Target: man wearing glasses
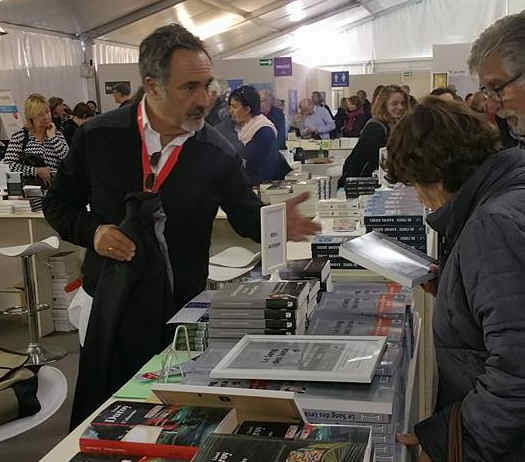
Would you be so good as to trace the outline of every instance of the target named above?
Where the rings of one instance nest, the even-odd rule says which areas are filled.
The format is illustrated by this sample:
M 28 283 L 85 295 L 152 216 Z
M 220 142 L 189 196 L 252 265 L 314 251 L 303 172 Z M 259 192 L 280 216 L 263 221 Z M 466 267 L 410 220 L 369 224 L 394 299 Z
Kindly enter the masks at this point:
M 471 71 L 479 74 L 481 89 L 490 98 L 499 105 L 497 116 L 505 121 L 506 127 L 500 125 L 504 134 L 506 128 L 511 138 L 510 142 L 503 142 L 507 145 L 518 145 L 525 149 L 525 12 L 505 17 L 498 21 L 483 32 L 473 45 L 469 61 L 469 66 Z

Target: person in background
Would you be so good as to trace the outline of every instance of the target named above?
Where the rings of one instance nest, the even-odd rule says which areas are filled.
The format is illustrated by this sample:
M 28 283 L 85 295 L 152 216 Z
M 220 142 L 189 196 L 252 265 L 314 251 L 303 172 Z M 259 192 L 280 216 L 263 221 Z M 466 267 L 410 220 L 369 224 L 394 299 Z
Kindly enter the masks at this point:
M 323 98 L 322 94 L 318 91 L 314 91 L 313 93 L 312 91 L 312 98 L 311 98 L 313 103 L 316 107 L 320 107 L 326 109 L 329 114 L 332 118 L 333 119 L 334 117 L 330 108 L 326 103 Z
M 96 115 L 99 115 L 100 113 L 100 111 L 98 111 L 97 103 L 95 101 L 91 100 L 90 100 L 86 102 L 92 112 Z
M 209 90 L 210 97 L 210 101 L 209 112 L 206 118 L 206 122 L 214 127 L 218 124 L 228 116 L 228 104 L 224 95 L 222 91 L 221 86 L 215 78 L 210 85 Z
M 262 114 L 269 120 L 271 121 L 277 130 L 277 135 L 278 149 L 282 150 L 286 149 L 286 142 L 287 136 L 285 116 L 283 110 L 277 107 L 274 103 L 274 98 L 270 90 L 264 89 L 259 91 L 259 94 Z
M 360 98 L 365 115 L 366 119 L 367 120 L 371 118 L 371 104 L 367 97 L 367 93 L 363 90 L 358 90 L 356 94 L 359 98 Z
M 348 115 L 348 98 L 343 97 L 340 102 L 340 105 L 334 119 L 335 123 L 335 136 L 338 137 L 342 136 L 343 131 Z
M 239 139 L 238 132 L 239 127 L 235 124 L 229 112 L 227 117 L 214 127 L 215 129 L 229 141 L 235 153 L 240 155 L 240 154 L 245 147 Z
M 415 426 L 415 434 L 398 434 L 398 441 L 411 446 L 421 445 L 423 452 L 418 460 L 422 462 L 522 461 L 525 453 L 525 320 L 523 278 L 525 271 L 525 157 L 522 150 L 514 148 L 498 152 L 499 139 L 496 132 L 463 104 L 428 97 L 400 122 L 391 135 L 388 145 L 388 156 L 384 165 L 388 180 L 414 186 L 421 202 L 435 212 L 426 217 L 428 224 L 444 237 L 445 247 L 442 253 L 433 322 L 434 340 L 439 379 L 437 402 L 433 415 Z
M 131 90 L 130 83 L 122 82 L 118 84 L 113 88 L 113 93 L 112 93 L 115 103 L 119 105 L 119 109 L 120 108 L 132 102 Z
M 285 133 L 287 137 L 287 135 L 289 131 L 290 125 L 289 118 L 288 114 L 286 110 L 286 103 L 284 99 L 277 99 L 276 102 L 276 107 L 282 111 L 284 115 L 285 121 Z
M 450 88 L 440 87 L 435 89 L 430 93 L 431 96 L 435 96 L 446 101 L 452 101 L 456 100 L 456 95 Z
M 64 100 L 61 98 L 52 96 L 54 97 L 49 98 L 48 103 L 50 108 L 53 122 L 57 130 L 62 131 L 62 125 L 65 119 L 66 114 L 65 109 Z
M 409 85 L 402 85 L 401 87 L 409 96 L 409 103 L 410 107 L 417 105 L 417 101 L 416 98 L 411 95 L 411 90 Z
M 235 124 L 239 127 L 238 136 L 244 147 L 240 154 L 244 165 L 245 171 L 251 185 L 255 185 L 274 180 L 282 180 L 290 170 L 285 168 L 285 161 L 278 150 L 277 137 L 277 130 L 271 121 L 261 113 L 260 97 L 255 88 L 248 86 L 243 86 L 231 92 L 229 99 L 230 113 Z
M 347 111 L 347 116 L 345 125 L 343 131 L 343 135 L 346 137 L 359 137 L 361 134 L 361 132 L 367 121 L 366 115 L 363 108 L 361 100 L 358 96 L 352 96 L 348 98 Z
M 25 176 L 37 180 L 37 183 L 45 187 L 50 185 L 52 177 L 70 150 L 61 132 L 57 130 L 52 120 L 50 107 L 47 101 L 42 95 L 32 94 L 25 100 L 24 109 L 26 122 L 24 128 L 13 133 L 7 148 L 4 161 L 12 172 L 20 172 Z
M 372 118 L 366 124 L 362 131 L 359 141 L 353 150 L 351 154 L 345 161 L 343 168 L 343 173 L 338 183 L 338 188 L 344 188 L 347 177 L 371 177 L 373 172 L 379 168 L 379 154 L 380 148 L 385 147 L 392 129 L 407 112 L 409 105 L 408 95 L 398 86 L 394 85 L 390 85 L 383 88 L 372 108 Z
M 504 146 L 508 147 L 518 145 L 525 150 L 525 65 L 523 49 L 525 51 L 525 11 L 521 13 L 504 17 L 485 30 L 475 42 L 472 48 L 468 63 L 471 72 L 478 74 L 482 88 L 489 98 L 489 105 L 493 106 L 489 110 L 496 113 L 496 122 L 500 129 Z
M 299 106 L 301 114 L 301 123 L 302 121 L 301 135 L 303 138 L 326 139 L 330 139 L 330 133 L 336 128 L 335 123 L 328 110 L 320 106 L 315 106 L 312 100 L 308 99 L 305 99 L 300 102 Z
M 470 107 L 471 102 L 474 95 L 473 93 L 468 93 L 465 98 L 465 103 Z
M 373 94 L 372 105 L 373 106 L 377 100 L 380 94 L 385 87 L 384 85 L 378 85 L 375 89 Z
M 75 107 L 73 111 L 73 115 L 71 119 L 66 120 L 63 125 L 63 129 L 62 131 L 68 145 L 71 147 L 74 135 L 79 127 L 81 127 L 89 118 L 95 115 L 86 103 L 78 103 Z

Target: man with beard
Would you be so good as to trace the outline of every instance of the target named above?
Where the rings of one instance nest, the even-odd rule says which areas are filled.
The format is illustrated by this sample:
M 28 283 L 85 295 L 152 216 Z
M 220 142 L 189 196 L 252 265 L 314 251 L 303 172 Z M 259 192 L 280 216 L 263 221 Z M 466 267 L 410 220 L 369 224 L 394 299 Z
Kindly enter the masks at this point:
M 498 118 L 505 119 L 504 123 L 500 120 L 498 124 L 502 132 L 502 139 L 506 147 L 517 145 L 525 149 L 525 12 L 505 17 L 495 23 L 484 31 L 473 45 L 469 61 L 470 72 L 478 73 L 482 89 L 492 101 L 498 105 L 496 114 Z M 506 136 L 507 132 L 510 137 Z
M 209 104 L 209 86 L 213 80 L 211 60 L 201 40 L 178 24 L 158 28 L 140 44 L 139 67 L 145 92 L 142 100 L 94 118 L 79 128 L 71 150 L 45 200 L 44 211 L 47 220 L 59 233 L 62 238 L 87 249 L 83 267 L 83 288 L 94 300 L 81 357 L 72 423 L 73 429 L 134 374 L 143 362 L 162 350 L 170 341 L 166 322 L 188 301 L 204 289 L 207 281 L 210 244 L 213 222 L 221 205 L 234 229 L 241 235 L 258 241 L 260 237 L 260 202 L 251 189 L 230 144 L 212 127 L 203 121 Z M 298 213 L 297 205 L 306 199 L 305 195 L 287 203 L 288 239 L 301 240 L 319 230 L 319 226 Z M 134 193 L 132 197 L 158 201 L 149 213 L 130 217 L 124 199 Z M 104 349 L 106 361 L 95 353 L 98 349 Z M 107 283 L 107 268 L 115 286 Z M 140 241 L 134 241 L 132 235 L 141 236 Z M 109 317 L 111 322 L 98 322 Z

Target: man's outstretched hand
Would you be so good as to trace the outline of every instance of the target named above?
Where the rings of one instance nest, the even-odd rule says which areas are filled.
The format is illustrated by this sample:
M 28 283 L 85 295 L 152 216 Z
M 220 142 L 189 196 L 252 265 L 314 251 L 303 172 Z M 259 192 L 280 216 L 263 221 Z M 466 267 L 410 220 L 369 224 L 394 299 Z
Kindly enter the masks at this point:
M 286 202 L 287 226 L 287 237 L 289 241 L 304 241 L 309 236 L 321 231 L 321 227 L 319 223 L 314 223 L 311 219 L 304 216 L 298 211 L 298 205 L 306 200 L 311 196 L 307 191 L 287 201 Z

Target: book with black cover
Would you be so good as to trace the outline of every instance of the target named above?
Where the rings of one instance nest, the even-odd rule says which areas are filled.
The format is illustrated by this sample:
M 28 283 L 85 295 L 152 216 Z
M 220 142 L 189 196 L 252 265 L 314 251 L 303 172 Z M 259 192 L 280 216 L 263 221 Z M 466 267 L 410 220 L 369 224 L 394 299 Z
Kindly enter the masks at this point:
M 287 262 L 287 266 L 279 271 L 281 278 L 287 280 L 297 280 L 309 278 L 317 278 L 322 282 L 326 280 L 330 272 L 330 266 L 328 258 L 314 258 L 312 259 L 308 259 L 290 260 Z
M 284 320 L 288 319 L 293 320 L 297 320 L 297 314 L 302 312 L 299 310 L 275 309 L 262 309 L 258 310 L 248 309 L 247 310 L 237 309 L 227 310 L 229 309 L 221 309 L 219 310 L 212 310 L 210 314 L 210 320 L 221 319 L 221 320 L 228 319 L 253 319 Z
M 214 294 L 211 305 L 212 309 L 262 309 L 260 308 L 296 309 L 306 302 L 309 293 L 310 287 L 308 283 L 303 281 L 280 281 L 276 282 L 266 281 L 257 281 L 237 284 L 218 291 Z
M 81 452 L 86 453 L 97 453 L 176 458 L 187 460 L 191 459 L 204 439 L 216 429 L 230 410 L 223 408 L 192 407 L 188 406 L 179 407 L 137 402 L 116 401 L 110 405 L 93 420 L 80 439 L 79 443 Z
M 302 462 L 363 462 L 367 456 L 368 440 L 353 443 L 307 440 L 291 440 L 233 435 L 214 434 L 210 436 L 192 462 Z
M 209 323 L 209 328 L 212 329 L 279 329 L 291 330 L 296 328 L 296 324 L 295 319 L 288 319 L 215 319 L 211 319 Z

